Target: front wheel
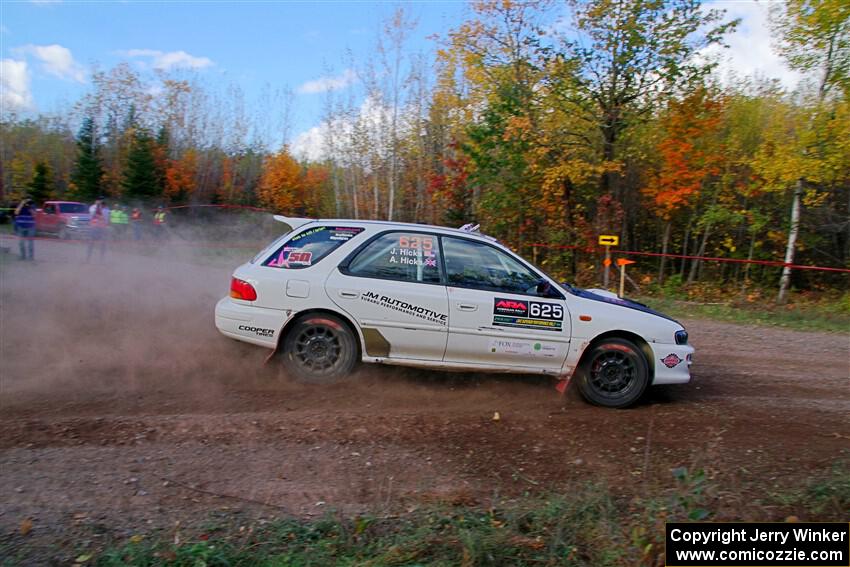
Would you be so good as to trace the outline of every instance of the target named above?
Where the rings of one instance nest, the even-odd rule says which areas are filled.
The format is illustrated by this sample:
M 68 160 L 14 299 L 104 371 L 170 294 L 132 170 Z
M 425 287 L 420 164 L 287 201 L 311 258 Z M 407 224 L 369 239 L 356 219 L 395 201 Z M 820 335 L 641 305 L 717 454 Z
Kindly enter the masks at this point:
M 356 365 L 358 352 L 355 334 L 337 317 L 326 314 L 309 315 L 296 322 L 285 338 L 283 348 L 283 356 L 288 368 L 298 377 L 304 380 L 314 382 L 332 381 L 350 374 Z
M 610 338 L 592 346 L 583 358 L 578 370 L 578 387 L 583 397 L 591 403 L 606 407 L 621 408 L 633 405 L 642 395 L 649 383 L 649 374 L 647 362 L 642 352 L 630 341 L 618 338 Z
M 66 226 L 65 225 L 61 225 L 57 233 L 57 237 L 62 240 L 66 240 L 70 238 L 70 236 Z

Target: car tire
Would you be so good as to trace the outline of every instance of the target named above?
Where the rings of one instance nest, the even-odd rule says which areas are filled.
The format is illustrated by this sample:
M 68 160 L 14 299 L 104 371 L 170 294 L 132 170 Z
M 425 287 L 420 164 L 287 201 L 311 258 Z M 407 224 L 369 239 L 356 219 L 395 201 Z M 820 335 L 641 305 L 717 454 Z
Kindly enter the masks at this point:
M 355 335 L 341 319 L 335 316 L 325 313 L 305 316 L 296 322 L 284 339 L 282 354 L 287 369 L 298 378 L 304 381 L 317 383 L 334 381 L 349 375 L 355 368 L 358 356 L 357 340 Z
M 649 373 L 648 364 L 642 351 L 631 341 L 619 338 L 611 338 L 592 345 L 584 355 L 578 369 L 577 383 L 580 392 L 587 401 L 596 405 L 612 408 L 623 408 L 634 404 L 643 394 L 649 384 Z
M 61 225 L 57 233 L 57 237 L 62 240 L 66 240 L 70 238 L 67 228 L 65 225 Z

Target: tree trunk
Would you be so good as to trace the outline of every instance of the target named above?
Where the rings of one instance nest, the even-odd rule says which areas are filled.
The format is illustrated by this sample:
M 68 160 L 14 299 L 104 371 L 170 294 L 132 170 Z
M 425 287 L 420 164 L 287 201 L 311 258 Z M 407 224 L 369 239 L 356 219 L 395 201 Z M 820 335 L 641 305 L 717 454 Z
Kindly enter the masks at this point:
M 791 224 L 786 248 L 785 261 L 781 276 L 777 303 L 782 304 L 786 303 L 787 299 L 788 290 L 790 286 L 791 270 L 789 265 L 794 263 L 796 242 L 799 231 L 799 224 L 801 209 L 801 199 L 803 192 L 803 183 L 802 178 L 797 180 L 793 196 L 791 215 Z
M 685 256 L 688 254 L 688 249 L 690 237 L 690 233 L 694 217 L 694 214 L 689 219 L 685 230 L 682 249 L 682 255 Z M 684 278 L 684 275 L 687 262 L 687 258 L 682 257 L 681 261 L 680 270 L 679 270 L 681 278 Z
M 707 241 L 710 235 L 711 229 L 711 224 L 708 223 L 703 234 L 703 237 L 698 250 L 695 256 L 703 256 L 707 245 Z M 691 268 L 687 282 L 687 286 L 691 284 L 697 279 L 697 274 L 701 261 L 698 259 L 694 259 L 691 265 Z
M 668 246 L 672 227 L 672 223 L 669 219 L 665 224 L 662 242 L 662 255 L 660 260 L 660 264 L 658 278 L 658 284 L 662 285 L 664 280 L 665 272 L 664 274 L 666 259 L 666 255 L 668 252 Z
M 333 192 L 334 190 L 335 209 L 336 217 L 339 218 L 341 217 L 341 197 L 340 193 L 339 172 L 337 167 L 336 162 L 332 162 Z

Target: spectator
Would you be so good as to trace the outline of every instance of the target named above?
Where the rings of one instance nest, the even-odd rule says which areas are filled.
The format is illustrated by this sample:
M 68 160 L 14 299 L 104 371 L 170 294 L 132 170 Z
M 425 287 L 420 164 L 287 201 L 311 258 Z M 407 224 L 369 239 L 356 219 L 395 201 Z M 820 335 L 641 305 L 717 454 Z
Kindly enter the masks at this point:
M 25 197 L 16 208 L 14 224 L 15 231 L 19 237 L 20 260 L 34 260 L 34 248 L 35 226 L 33 203 L 29 197 Z
M 153 221 L 155 233 L 157 238 L 162 239 L 166 238 L 166 227 L 167 225 L 166 212 L 162 206 L 158 206 L 155 214 L 154 215 Z
M 86 261 L 89 262 L 96 242 L 100 242 L 100 256 L 102 260 L 105 256 L 107 232 L 109 224 L 110 214 L 109 210 L 104 203 L 101 196 L 90 208 L 89 241 Z
M 138 207 L 134 207 L 132 211 L 130 216 L 130 220 L 134 236 L 134 240 L 138 241 L 141 240 L 142 228 L 142 215 L 141 211 Z
M 110 214 L 110 221 L 113 231 L 114 236 L 116 240 L 121 240 L 125 239 L 128 228 L 129 220 L 127 213 L 122 205 L 116 204 L 114 209 Z

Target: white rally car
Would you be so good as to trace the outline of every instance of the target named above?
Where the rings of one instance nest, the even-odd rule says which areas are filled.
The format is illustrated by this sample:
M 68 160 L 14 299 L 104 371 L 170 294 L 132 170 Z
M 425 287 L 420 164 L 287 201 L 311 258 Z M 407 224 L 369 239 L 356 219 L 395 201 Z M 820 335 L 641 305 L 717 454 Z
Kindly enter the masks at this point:
M 590 402 L 607 407 L 624 407 L 636 402 L 649 384 L 688 383 L 693 350 L 681 324 L 648 308 L 605 291 L 587 291 L 559 283 L 493 239 L 470 230 L 380 221 L 296 219 L 276 216 L 293 229 L 234 272 L 229 296 L 218 301 L 215 313 L 216 327 L 226 336 L 281 352 L 291 371 L 305 379 L 328 379 L 350 374 L 358 361 L 441 369 L 548 374 L 565 380 L 574 375 L 582 395 Z

